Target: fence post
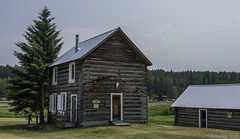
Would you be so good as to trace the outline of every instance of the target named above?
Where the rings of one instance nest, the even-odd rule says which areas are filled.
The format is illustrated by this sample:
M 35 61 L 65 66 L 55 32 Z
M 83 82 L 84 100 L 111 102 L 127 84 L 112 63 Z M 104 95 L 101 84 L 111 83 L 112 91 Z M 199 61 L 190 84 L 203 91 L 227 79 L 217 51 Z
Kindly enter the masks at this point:
M 38 125 L 38 116 L 36 116 L 36 125 Z
M 29 113 L 28 118 L 28 127 L 30 125 L 31 115 Z

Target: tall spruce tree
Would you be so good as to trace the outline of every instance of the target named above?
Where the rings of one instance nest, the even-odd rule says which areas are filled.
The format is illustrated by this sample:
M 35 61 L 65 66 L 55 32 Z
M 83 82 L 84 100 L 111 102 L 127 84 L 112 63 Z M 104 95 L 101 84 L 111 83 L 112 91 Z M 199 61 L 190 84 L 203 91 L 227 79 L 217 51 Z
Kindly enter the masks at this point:
M 14 108 L 10 110 L 13 111 L 17 114 L 26 114 L 24 115 L 33 114 L 40 114 L 40 123 L 44 123 L 44 108 L 46 108 L 47 104 L 49 78 L 49 74 L 48 70 L 47 65 L 51 63 L 56 59 L 61 48 L 63 44 L 58 36 L 59 36 L 60 31 L 56 31 L 56 24 L 51 22 L 55 19 L 50 17 L 51 13 L 46 6 L 44 7 L 40 14 L 39 12 L 38 20 L 33 20 L 34 24 L 27 27 L 27 31 L 23 35 L 27 42 L 19 42 L 15 45 L 20 48 L 23 52 L 18 52 L 14 51 L 14 55 L 18 58 L 22 69 L 13 68 L 12 72 L 16 74 L 17 76 L 9 81 L 10 85 L 10 93 L 7 95 L 9 99 L 13 100 L 12 107 Z

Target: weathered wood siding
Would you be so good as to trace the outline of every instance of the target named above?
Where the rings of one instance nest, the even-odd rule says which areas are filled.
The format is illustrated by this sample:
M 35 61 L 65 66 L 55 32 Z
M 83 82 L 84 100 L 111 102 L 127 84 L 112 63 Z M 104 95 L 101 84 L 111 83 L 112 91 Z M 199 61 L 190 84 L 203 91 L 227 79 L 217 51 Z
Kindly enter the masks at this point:
M 83 96 L 83 105 L 82 109 L 83 115 L 83 125 L 89 125 L 98 123 L 101 124 L 108 123 L 110 120 L 110 108 L 107 104 L 111 103 L 111 93 L 123 93 L 123 117 L 124 121 L 131 122 L 144 122 L 144 120 L 147 120 L 147 85 L 146 81 L 147 69 L 145 65 L 138 57 L 124 40 L 122 40 L 121 36 L 117 34 L 111 38 L 86 57 L 83 61 L 83 78 L 82 82 Z M 95 98 L 100 100 L 100 109 L 94 109 L 92 102 Z M 116 82 L 119 82 L 120 84 L 119 88 L 116 88 Z
M 208 127 L 210 128 L 227 129 L 236 130 L 240 130 L 240 110 L 236 110 L 220 109 L 208 109 Z M 232 112 L 232 118 L 228 118 L 227 113 L 228 112 Z
M 69 74 L 69 63 L 65 63 L 57 66 L 58 68 L 57 85 L 52 85 L 52 68 L 50 68 L 50 85 L 49 89 L 50 93 L 54 93 L 61 94 L 61 92 L 66 92 L 67 94 L 67 111 L 69 111 L 71 106 L 71 94 L 78 94 L 77 97 L 78 119 L 77 117 L 79 126 L 80 125 L 82 121 L 82 116 L 80 110 L 82 105 L 81 101 L 82 101 L 81 83 L 82 75 L 82 65 L 80 60 L 76 60 L 75 63 L 75 83 L 70 83 L 68 82 Z M 54 119 L 55 115 L 49 112 L 48 114 L 48 118 L 49 122 L 54 122 Z M 70 116 L 69 113 L 67 117 L 69 121 Z
M 228 129 L 235 130 L 240 130 L 240 110 L 222 109 L 207 109 L 207 122 L 208 128 Z M 175 108 L 175 125 L 199 127 L 199 109 L 197 108 Z M 228 118 L 227 112 L 232 112 L 232 118 Z
M 189 108 L 174 108 L 175 110 L 175 125 L 185 126 L 189 126 L 198 127 L 199 123 L 198 124 L 199 118 L 199 109 Z
M 110 120 L 111 97 L 111 93 L 123 93 L 123 120 L 127 122 L 144 122 L 148 119 L 147 90 L 147 67 L 129 45 L 124 39 L 123 41 L 121 34 L 116 34 L 88 55 L 88 56 L 81 60 L 80 59 L 75 61 L 76 67 L 76 76 L 74 84 L 68 84 L 68 63 L 62 64 L 58 66 L 58 76 L 57 85 L 50 85 L 50 93 L 56 93 L 67 92 L 68 96 L 67 110 L 70 110 L 71 101 L 70 94 L 77 93 L 78 95 L 78 125 L 89 126 L 89 125 L 108 124 Z M 100 100 L 99 108 L 93 108 L 93 103 L 94 98 Z M 54 115 L 49 113 L 49 117 L 50 121 L 53 121 Z M 120 85 L 116 88 L 117 81 Z M 52 68 L 50 71 L 52 75 Z

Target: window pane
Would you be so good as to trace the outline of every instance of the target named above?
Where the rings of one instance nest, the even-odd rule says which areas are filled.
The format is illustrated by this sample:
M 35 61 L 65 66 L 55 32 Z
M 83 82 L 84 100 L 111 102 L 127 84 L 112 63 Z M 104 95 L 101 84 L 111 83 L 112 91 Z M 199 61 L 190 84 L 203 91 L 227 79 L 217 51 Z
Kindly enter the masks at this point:
M 49 95 L 49 112 L 52 112 L 52 95 Z
M 62 97 L 63 96 L 59 95 L 57 97 L 57 110 L 62 110 Z
M 71 75 L 73 81 L 74 79 L 74 63 L 72 66 L 72 77 Z
M 55 82 L 57 82 L 57 68 L 56 67 L 54 71 L 55 71 L 54 83 Z
M 56 95 L 54 93 L 53 98 L 52 110 L 55 112 L 56 108 Z

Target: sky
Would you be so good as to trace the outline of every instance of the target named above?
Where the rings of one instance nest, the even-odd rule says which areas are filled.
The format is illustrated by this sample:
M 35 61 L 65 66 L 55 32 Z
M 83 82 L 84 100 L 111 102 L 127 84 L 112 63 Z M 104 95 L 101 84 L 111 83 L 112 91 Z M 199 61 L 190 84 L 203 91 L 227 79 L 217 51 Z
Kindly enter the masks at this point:
M 240 72 L 240 2 L 239 0 L 142 0 L 63 0 L 0 0 L 0 65 L 13 65 L 18 64 L 17 58 L 13 55 L 13 51 L 22 51 L 14 44 L 18 42 L 26 42 L 22 35 L 26 30 L 27 26 L 33 25 L 33 20 L 37 20 L 38 15 L 45 6 L 51 11 L 52 17 L 56 17 L 54 21 L 57 25 L 57 30 L 61 31 L 60 35 L 64 44 L 59 56 L 75 45 L 75 35 L 79 34 L 80 42 L 115 28 L 120 27 L 143 53 L 144 53 L 153 64 L 149 69 L 158 69 L 178 71 L 192 70 L 199 71 L 231 71 Z

